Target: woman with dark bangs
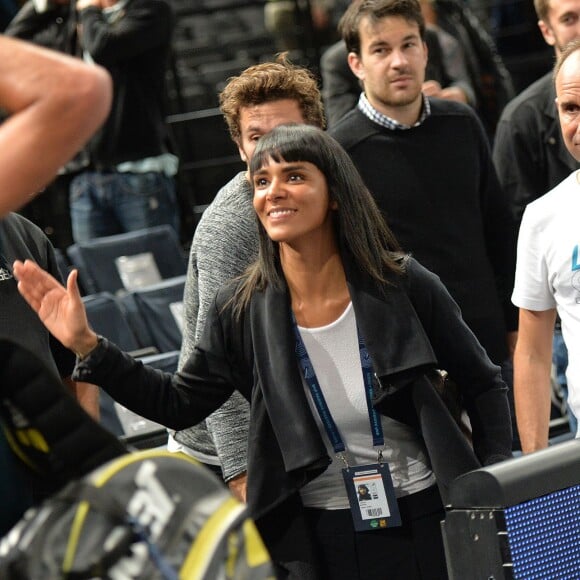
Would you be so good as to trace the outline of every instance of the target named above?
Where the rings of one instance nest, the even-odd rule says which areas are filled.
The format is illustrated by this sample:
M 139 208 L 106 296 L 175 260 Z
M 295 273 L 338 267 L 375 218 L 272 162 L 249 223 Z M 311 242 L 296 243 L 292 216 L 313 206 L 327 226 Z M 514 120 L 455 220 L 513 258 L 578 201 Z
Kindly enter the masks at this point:
M 77 379 L 98 384 L 124 405 L 153 420 L 180 429 L 200 421 L 237 389 L 251 402 L 248 480 L 248 506 L 278 567 L 280 578 L 379 579 L 447 578 L 439 521 L 445 518 L 442 503 L 449 483 L 462 472 L 511 457 L 511 430 L 505 387 L 499 373 L 462 319 L 459 310 L 437 277 L 402 253 L 347 154 L 330 136 L 312 126 L 281 126 L 260 139 L 251 166 L 255 208 L 260 227 L 260 257 L 240 279 L 219 290 L 203 336 L 183 372 L 172 375 L 149 369 L 94 333 L 88 326 L 73 271 L 65 289 L 31 262 L 15 264 L 21 292 L 55 336 L 79 355 L 75 375 Z M 430 378 L 434 369 L 445 369 L 462 388 L 463 403 L 471 423 L 472 437 L 469 442 L 452 418 Z M 368 496 L 359 501 L 358 488 L 367 486 Z

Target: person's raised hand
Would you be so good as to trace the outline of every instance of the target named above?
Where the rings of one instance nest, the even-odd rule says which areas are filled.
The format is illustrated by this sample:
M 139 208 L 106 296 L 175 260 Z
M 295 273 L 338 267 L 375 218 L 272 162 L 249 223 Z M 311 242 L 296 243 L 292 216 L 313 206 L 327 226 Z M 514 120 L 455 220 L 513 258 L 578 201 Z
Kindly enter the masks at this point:
M 69 275 L 66 288 L 61 285 L 56 279 L 30 260 L 24 262 L 18 261 L 14 262 L 14 274 L 18 281 L 18 288 L 20 293 L 37 314 L 43 323 L 55 338 L 78 355 L 85 356 L 97 345 L 98 337 L 90 327 L 87 320 L 85 308 L 78 287 L 77 280 L 78 272 L 74 269 Z

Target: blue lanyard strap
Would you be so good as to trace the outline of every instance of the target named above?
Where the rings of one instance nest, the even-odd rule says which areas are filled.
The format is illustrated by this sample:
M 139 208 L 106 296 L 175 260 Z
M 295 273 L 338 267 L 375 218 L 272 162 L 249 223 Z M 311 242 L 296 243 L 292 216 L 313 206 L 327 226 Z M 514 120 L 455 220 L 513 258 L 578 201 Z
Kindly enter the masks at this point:
M 292 313 L 294 331 L 296 338 L 296 347 L 295 352 L 305 380 L 311 393 L 313 401 L 335 453 L 339 454 L 344 452 L 346 448 L 327 404 L 312 364 L 296 323 L 295 317 Z M 379 415 L 372 404 L 373 392 L 374 388 L 373 383 L 374 373 L 371 359 L 360 333 L 357 328 L 360 355 L 367 406 L 373 441 L 373 446 L 384 446 L 384 439 L 381 421 Z
M 380 416 L 373 405 L 374 383 L 375 372 L 373 368 L 372 361 L 359 330 L 357 327 L 361 364 L 365 389 L 366 400 L 374 447 L 380 446 L 381 448 L 384 444 L 384 438 Z

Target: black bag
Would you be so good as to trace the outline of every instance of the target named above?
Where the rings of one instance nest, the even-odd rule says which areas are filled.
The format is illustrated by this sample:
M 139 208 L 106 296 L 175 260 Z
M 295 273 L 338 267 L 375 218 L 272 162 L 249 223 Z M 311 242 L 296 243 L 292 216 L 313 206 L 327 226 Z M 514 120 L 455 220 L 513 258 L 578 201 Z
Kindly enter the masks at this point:
M 159 450 L 148 450 L 128 454 L 111 461 L 79 481 L 70 484 L 40 506 L 29 510 L 24 517 L 0 543 L 0 578 L 6 580 L 103 578 L 114 580 L 145 579 L 248 580 L 263 580 L 275 577 L 271 561 L 253 522 L 247 514 L 245 505 L 233 498 L 225 486 L 214 474 L 186 455 Z
M 455 382 L 449 379 L 447 371 L 436 369 L 430 369 L 426 374 L 437 392 L 441 397 L 451 415 L 461 431 L 471 444 L 472 440 L 472 435 L 471 426 L 465 411 L 461 390 Z
M 58 487 L 86 474 L 106 462 L 127 452 L 126 448 L 120 441 L 91 418 L 80 406 L 55 373 L 50 371 L 34 354 L 15 342 L 7 339 L 0 339 L 0 421 L 7 439 L 13 451 L 32 472 L 41 474 Z
M 54 482 L 60 491 L 37 507 L 31 508 L 0 542 L 0 579 L 5 580 L 105 579 L 118 580 L 176 579 L 185 580 L 263 580 L 275 577 L 271 561 L 252 520 L 248 517 L 245 506 L 233 498 L 224 483 L 193 459 L 184 455 L 157 450 L 128 453 L 126 448 L 85 413 L 55 375 L 49 371 L 35 355 L 12 341 L 0 338 L 0 424 L 15 455 L 32 471 Z M 10 478 L 10 473 L 1 473 L 2 478 Z

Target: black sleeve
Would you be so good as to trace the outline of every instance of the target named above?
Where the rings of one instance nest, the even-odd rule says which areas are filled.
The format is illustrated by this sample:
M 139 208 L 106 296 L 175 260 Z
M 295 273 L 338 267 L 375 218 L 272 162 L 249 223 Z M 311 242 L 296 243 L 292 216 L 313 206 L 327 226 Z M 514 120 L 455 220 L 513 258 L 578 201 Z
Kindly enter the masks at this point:
M 511 445 L 512 441 L 511 422 L 507 398 L 507 389 L 502 379 L 499 367 L 493 364 L 475 336 L 463 320 L 459 308 L 437 276 L 421 266 L 417 261 L 411 259 L 407 263 L 407 278 L 409 295 L 429 338 L 440 367 L 448 372 L 451 379 L 459 385 L 472 427 L 474 449 L 481 462 L 485 465 L 511 456 Z
M 541 196 L 549 190 L 547 179 L 548 172 L 543 154 L 541 150 L 543 143 L 537 135 L 539 131 L 535 128 L 535 133 L 524 125 L 520 126 L 519 110 L 509 119 L 502 117 L 498 123 L 493 150 L 493 160 L 505 195 L 510 205 L 514 220 L 519 224 L 527 204 Z M 525 122 L 530 125 L 530 118 Z
M 75 18 L 71 17 L 68 4 L 64 5 L 49 5 L 47 11 L 39 13 L 35 10 L 34 3 L 30 0 L 25 3 L 6 29 L 4 34 L 32 42 L 37 45 L 70 54 L 74 53 L 74 47 L 76 40 L 76 25 Z
M 99 385 L 124 406 L 145 417 L 177 430 L 195 425 L 222 405 L 236 388 L 248 399 L 250 380 L 243 367 L 237 363 L 239 349 L 232 337 L 236 337 L 236 329 L 230 329 L 219 313 L 219 307 L 215 304 L 208 314 L 202 339 L 180 371 L 173 375 L 144 365 L 104 339 L 91 355 L 77 364 L 73 378 Z
M 135 0 L 128 4 L 124 12 L 114 22 L 108 22 L 99 8 L 91 6 L 81 11 L 79 18 L 82 25 L 82 35 L 81 42 L 83 47 L 99 65 L 109 66 L 114 63 L 129 60 L 148 51 L 153 48 L 166 46 L 170 38 L 172 27 L 172 14 L 168 4 L 159 0 Z

